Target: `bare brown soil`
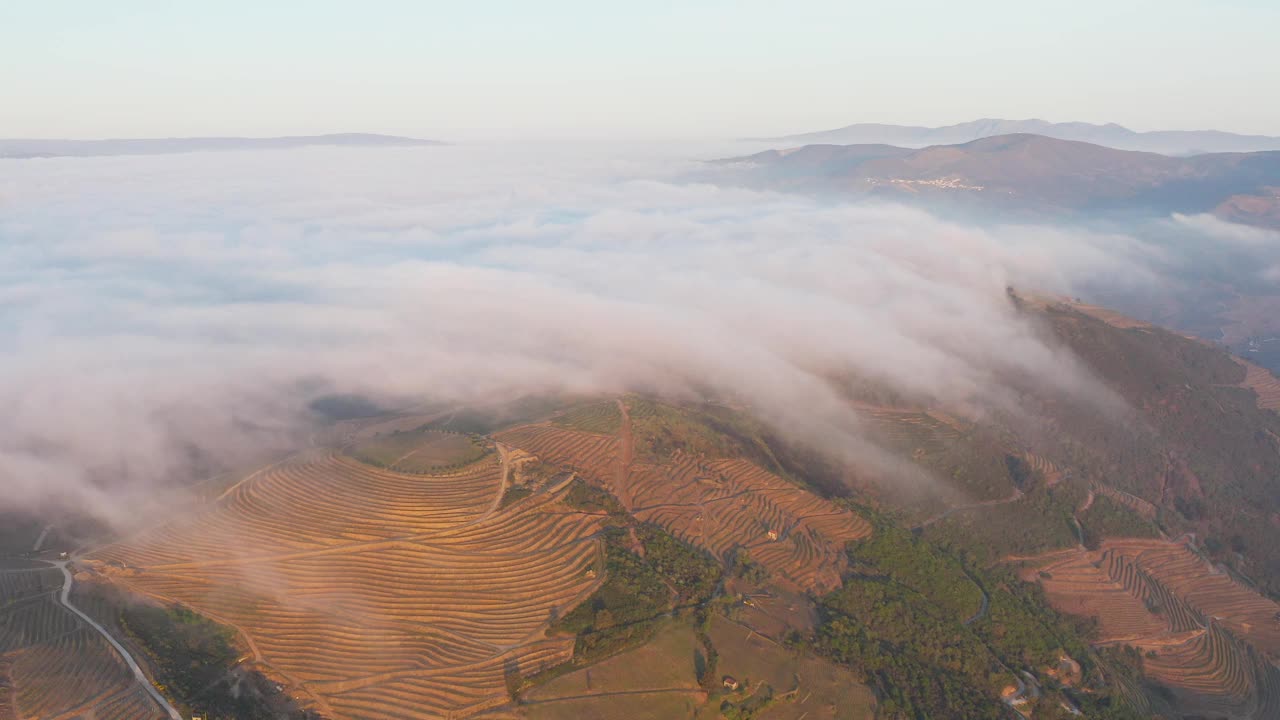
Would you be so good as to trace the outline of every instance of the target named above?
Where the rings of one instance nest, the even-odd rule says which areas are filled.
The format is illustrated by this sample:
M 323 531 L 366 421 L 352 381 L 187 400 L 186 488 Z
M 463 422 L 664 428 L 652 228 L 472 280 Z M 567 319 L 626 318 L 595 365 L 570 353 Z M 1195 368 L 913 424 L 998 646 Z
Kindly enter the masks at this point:
M 237 484 L 209 511 L 172 521 L 130 541 L 98 550 L 89 556 L 100 573 L 136 592 L 184 604 L 238 629 L 254 663 L 328 718 L 430 718 L 467 715 L 508 702 L 507 676 L 534 673 L 571 658 L 574 639 L 546 637 L 549 622 L 593 592 L 599 555 L 596 518 L 568 511 L 558 504 L 565 482 L 502 508 L 499 503 L 507 467 L 491 459 L 449 476 L 401 475 L 318 450 L 267 469 Z
M 1092 483 L 1090 490 L 1091 494 L 1103 495 L 1128 508 L 1145 519 L 1150 520 L 1155 518 L 1158 510 L 1154 504 L 1136 496 L 1101 483 Z M 1080 512 L 1087 510 L 1087 506 L 1081 508 Z
M 845 562 L 844 543 L 870 535 L 871 527 L 865 520 L 743 459 L 713 459 L 677 450 L 666 463 L 654 464 L 635 463 L 630 417 L 625 407 L 618 435 L 612 437 L 563 429 L 543 424 L 513 429 L 499 435 L 502 441 L 539 455 L 541 459 L 579 469 L 585 476 L 605 485 L 636 518 L 657 524 L 726 561 L 738 550 L 745 550 L 780 581 L 794 588 L 819 591 L 838 587 Z
M 1210 716 L 1269 719 L 1280 706 L 1280 671 L 1273 665 L 1280 656 L 1280 606 L 1206 562 L 1185 539 L 1177 542 L 1165 540 L 1115 540 L 1105 542 L 1098 551 L 1055 552 L 1023 577 L 1040 581 L 1049 600 L 1058 610 L 1099 620 L 1099 643 L 1134 645 L 1148 655 L 1145 665 L 1148 675 L 1176 692 L 1180 707 Z
M 1268 370 L 1259 366 L 1244 361 L 1240 361 L 1245 368 L 1246 375 L 1242 385 L 1252 390 L 1257 394 L 1259 407 L 1276 411 L 1280 411 L 1280 379 Z

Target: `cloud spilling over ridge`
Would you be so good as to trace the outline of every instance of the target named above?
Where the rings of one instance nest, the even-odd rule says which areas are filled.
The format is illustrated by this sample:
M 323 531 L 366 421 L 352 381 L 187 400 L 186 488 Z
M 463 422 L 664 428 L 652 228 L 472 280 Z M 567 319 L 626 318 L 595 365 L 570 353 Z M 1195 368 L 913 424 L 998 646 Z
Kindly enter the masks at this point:
M 454 147 L 392 150 L 311 149 L 268 154 L 234 153 L 163 157 L 0 162 L 0 346 L 0 510 L 57 503 L 95 507 L 109 520 L 134 513 L 140 498 L 189 469 L 193 457 L 248 457 L 265 447 L 298 442 L 307 401 L 319 391 L 483 401 L 538 391 L 611 392 L 642 388 L 677 394 L 709 391 L 751 405 L 763 417 L 848 461 L 886 470 L 894 460 L 861 438 L 856 413 L 831 388 L 830 377 L 853 373 L 915 399 L 976 409 L 1009 403 L 1001 379 L 1015 372 L 1112 408 L 1117 403 L 1071 356 L 1042 338 L 1006 301 L 1007 284 L 1070 294 L 1083 279 L 1131 286 L 1151 282 L 1161 251 L 1126 235 L 1025 226 L 980 229 L 942 221 L 918 210 L 886 205 L 835 205 L 792 196 L 684 181 L 687 165 L 646 149 L 601 151 Z

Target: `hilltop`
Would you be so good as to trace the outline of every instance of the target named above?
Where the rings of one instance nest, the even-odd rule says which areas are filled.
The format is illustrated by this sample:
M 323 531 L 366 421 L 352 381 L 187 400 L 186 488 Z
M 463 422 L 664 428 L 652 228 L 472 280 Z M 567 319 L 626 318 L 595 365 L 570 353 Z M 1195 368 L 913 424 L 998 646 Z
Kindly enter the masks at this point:
M 1154 153 L 1120 150 L 1089 143 L 1030 134 L 990 136 L 957 145 L 937 145 L 916 149 L 884 145 L 811 145 L 785 150 L 773 150 L 717 162 L 742 172 L 746 182 L 795 189 L 994 208 L 1010 211 L 1055 214 L 1105 211 L 1129 213 L 1209 212 L 1235 196 L 1261 194 L 1280 177 L 1280 152 L 1220 153 L 1181 158 Z M 1238 219 L 1268 224 L 1271 216 L 1264 212 L 1240 213 Z

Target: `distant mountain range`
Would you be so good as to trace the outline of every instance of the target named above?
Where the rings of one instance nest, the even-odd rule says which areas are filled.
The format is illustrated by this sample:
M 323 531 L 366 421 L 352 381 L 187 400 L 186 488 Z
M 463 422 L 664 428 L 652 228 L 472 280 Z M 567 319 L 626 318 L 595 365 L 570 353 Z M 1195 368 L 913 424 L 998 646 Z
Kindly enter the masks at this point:
M 957 145 L 945 145 L 914 149 L 881 144 L 843 145 L 811 145 L 785 150 L 773 150 L 717 162 L 740 172 L 746 183 L 788 189 L 870 195 L 921 201 L 982 205 L 989 208 L 1050 213 L 1098 211 L 1209 212 L 1229 203 L 1232 218 L 1269 225 L 1277 216 L 1267 208 L 1277 201 L 1275 187 L 1280 185 L 1280 152 L 1220 153 L 1180 157 L 1115 149 L 1099 145 L 1027 134 L 988 137 Z
M 209 151 L 284 149 L 314 146 L 375 147 L 399 147 L 443 145 L 437 141 L 385 135 L 357 133 L 344 133 L 309 136 L 291 136 L 266 138 L 218 137 L 79 140 L 57 139 L 0 139 L 0 158 L 77 157 L 166 154 Z
M 988 137 L 1013 134 L 1032 134 L 1059 139 L 1085 142 L 1118 149 L 1153 152 L 1169 155 L 1188 155 L 1206 153 L 1280 150 L 1280 137 L 1244 135 L 1212 130 L 1194 131 L 1163 131 L 1137 132 L 1116 124 L 1101 125 L 1078 122 L 1054 123 L 1038 119 L 1022 120 L 982 119 L 974 121 L 941 127 L 929 127 L 863 123 L 832 130 L 771 138 L 756 138 L 752 140 L 786 145 L 833 144 L 887 144 L 902 147 L 917 148 L 935 145 L 961 144 Z

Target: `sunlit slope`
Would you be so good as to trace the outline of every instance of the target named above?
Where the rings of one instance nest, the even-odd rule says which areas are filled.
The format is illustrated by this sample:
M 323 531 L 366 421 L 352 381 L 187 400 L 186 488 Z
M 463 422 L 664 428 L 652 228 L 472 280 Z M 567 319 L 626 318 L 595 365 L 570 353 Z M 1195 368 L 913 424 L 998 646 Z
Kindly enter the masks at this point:
M 1158 540 L 1118 540 L 1106 542 L 1099 550 L 1057 555 L 1027 575 L 1040 581 L 1050 602 L 1064 612 L 1097 619 L 1099 643 L 1133 645 L 1145 655 L 1144 670 L 1148 677 L 1171 690 L 1180 710 L 1214 716 L 1261 719 L 1274 717 L 1280 705 L 1280 670 L 1275 666 L 1280 648 L 1280 607 L 1205 561 L 1187 543 Z
M 678 411 L 652 402 L 632 399 L 644 415 L 634 424 L 627 403 L 616 436 L 572 430 L 545 424 L 520 427 L 499 434 L 499 439 L 548 461 L 578 469 L 586 477 L 606 487 L 636 519 L 654 523 L 726 562 L 742 550 L 764 566 L 775 580 L 795 588 L 822 592 L 840 585 L 840 573 L 845 568 L 844 543 L 870 535 L 870 525 L 860 517 L 744 459 L 718 456 L 714 449 L 719 439 L 702 429 L 689 426 L 672 428 L 676 421 L 668 418 L 665 424 L 648 421 Z M 638 441 L 653 447 L 649 432 L 671 439 L 676 449 L 664 453 L 635 451 Z
M 499 506 L 508 468 L 492 457 L 448 476 L 409 475 L 376 468 L 330 452 L 316 451 L 259 472 L 230 490 L 214 507 L 193 517 L 178 518 L 133 540 L 109 547 L 91 556 L 101 570 L 135 591 L 185 604 L 238 629 L 265 671 L 277 676 L 329 718 L 428 718 L 466 714 L 507 701 L 506 674 L 535 672 L 565 660 L 572 655 L 573 640 L 545 637 L 548 622 L 576 604 L 595 587 L 596 520 L 557 504 L 564 483 L 505 507 Z
M 1280 521 L 1280 493 L 1276 492 L 1280 469 L 1280 416 L 1272 408 L 1275 377 L 1205 343 L 1094 308 L 1066 303 L 1024 301 L 1026 315 L 1077 357 L 1124 405 L 1110 414 L 1036 388 L 1022 388 L 1026 419 L 1009 427 L 1038 454 L 1051 459 L 1074 477 L 1083 479 L 1162 527 L 1170 538 L 1191 532 L 1216 561 L 1229 563 L 1271 593 L 1280 589 L 1280 543 L 1275 542 Z

